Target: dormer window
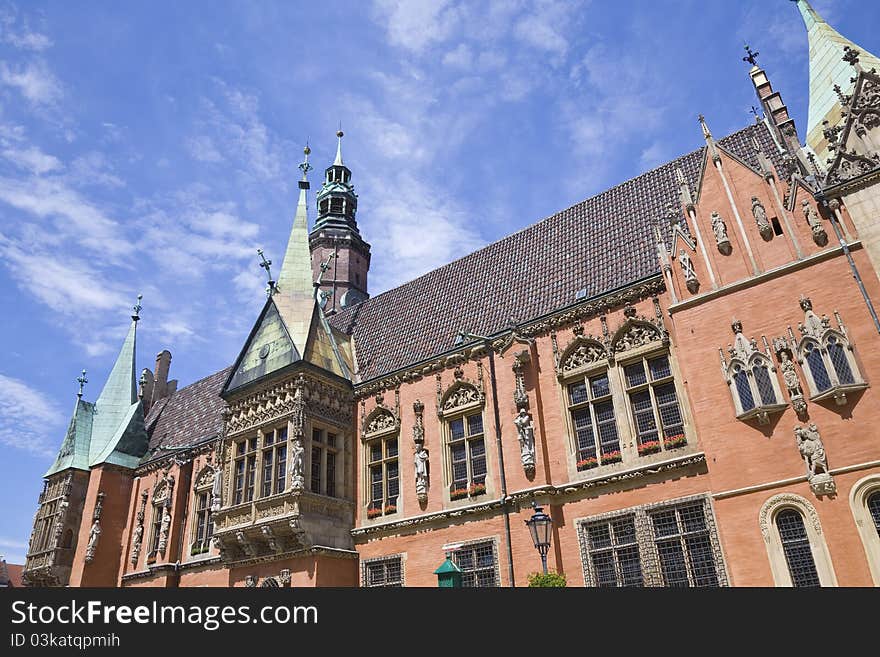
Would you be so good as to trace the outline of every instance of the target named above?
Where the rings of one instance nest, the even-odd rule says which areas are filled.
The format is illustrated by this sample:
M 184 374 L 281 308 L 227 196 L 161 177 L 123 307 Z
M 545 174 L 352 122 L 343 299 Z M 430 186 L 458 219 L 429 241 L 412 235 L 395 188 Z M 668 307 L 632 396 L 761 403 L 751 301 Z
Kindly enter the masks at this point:
M 769 424 L 769 414 L 782 411 L 788 404 L 784 403 L 775 368 L 770 357 L 770 348 L 765 339 L 765 352 L 760 351 L 755 340 L 748 341 L 742 333 L 742 323 L 734 319 L 732 326 L 735 337 L 734 344 L 728 346 L 729 362 L 721 349 L 722 371 L 728 382 L 736 411 L 737 420 L 745 421 L 757 418 L 760 424 Z

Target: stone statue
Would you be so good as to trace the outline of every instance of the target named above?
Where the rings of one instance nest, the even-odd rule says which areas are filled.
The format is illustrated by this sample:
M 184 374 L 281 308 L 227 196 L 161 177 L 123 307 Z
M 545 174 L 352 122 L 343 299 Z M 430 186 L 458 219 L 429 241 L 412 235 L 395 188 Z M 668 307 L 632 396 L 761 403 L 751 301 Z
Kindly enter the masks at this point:
M 808 199 L 802 200 L 802 209 L 806 220 L 812 231 L 814 241 L 821 246 L 827 243 L 827 235 L 823 227 L 820 219 L 815 209 L 810 204 Z
M 248 574 L 250 575 L 246 575 L 245 582 L 245 586 L 248 587 L 256 587 L 257 583 L 256 577 L 253 575 Z
M 723 219 L 717 211 L 713 211 L 711 215 L 712 227 L 713 231 L 719 251 L 726 255 L 730 252 L 730 244 L 726 224 Z
M 131 560 L 132 564 L 136 564 L 138 560 L 142 543 L 144 528 L 142 522 L 138 522 L 135 528 L 133 536 L 133 544 L 131 556 Z
M 222 466 L 218 464 L 214 469 L 214 474 L 213 478 L 211 504 L 211 511 L 216 512 L 220 510 L 222 506 Z
M 292 442 L 292 454 L 290 470 L 291 478 L 291 488 L 295 491 L 302 491 L 304 487 L 303 462 L 304 449 L 301 438 L 297 437 Z
M 795 436 L 799 451 L 804 460 L 807 471 L 807 477 L 811 488 L 817 495 L 834 493 L 836 488 L 828 468 L 825 450 L 816 425 L 812 423 L 806 427 L 795 427 Z
M 699 287 L 699 282 L 697 278 L 693 262 L 686 252 L 682 249 L 680 250 L 679 259 L 680 265 L 683 272 L 687 288 L 692 293 L 696 293 Z
M 429 454 L 422 444 L 417 444 L 414 455 L 415 477 L 415 483 L 417 496 L 420 502 L 427 499 L 428 473 L 428 464 Z
M 763 205 L 757 197 L 753 196 L 751 199 L 752 203 L 752 212 L 761 235 L 764 240 L 768 240 L 772 238 L 773 234 L 773 230 L 767 216 L 766 211 Z
M 782 360 L 781 365 L 783 380 L 791 397 L 802 397 L 803 395 L 799 379 L 793 362 L 789 357 L 787 352 L 783 351 L 780 356 Z
M 527 473 L 533 473 L 535 468 L 535 449 L 534 428 L 530 414 L 522 407 L 514 421 L 518 431 L 522 465 Z
M 90 564 L 94 558 L 101 532 L 100 524 L 99 520 L 95 520 L 89 532 L 89 538 L 85 554 L 85 561 Z
M 162 519 L 160 527 L 159 538 L 157 546 L 157 552 L 164 555 L 165 550 L 167 543 L 170 529 L 171 515 L 168 506 L 163 506 Z

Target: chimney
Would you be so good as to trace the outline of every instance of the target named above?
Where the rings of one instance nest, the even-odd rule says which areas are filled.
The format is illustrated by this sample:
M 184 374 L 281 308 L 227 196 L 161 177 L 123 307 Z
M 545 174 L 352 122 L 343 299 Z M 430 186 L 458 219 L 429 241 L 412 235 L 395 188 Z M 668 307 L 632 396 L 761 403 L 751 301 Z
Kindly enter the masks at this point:
M 167 349 L 160 352 L 156 357 L 155 374 L 152 393 L 151 406 L 159 400 L 167 396 L 176 390 L 176 380 L 169 383 L 168 378 L 172 356 Z

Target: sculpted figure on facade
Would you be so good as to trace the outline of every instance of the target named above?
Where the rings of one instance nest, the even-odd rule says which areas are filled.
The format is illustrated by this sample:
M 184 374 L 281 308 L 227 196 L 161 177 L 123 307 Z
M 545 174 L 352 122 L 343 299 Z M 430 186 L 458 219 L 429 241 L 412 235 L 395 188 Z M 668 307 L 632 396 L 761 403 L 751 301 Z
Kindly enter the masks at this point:
M 818 495 L 831 494 L 836 491 L 836 487 L 828 470 L 827 460 L 824 446 L 817 427 L 813 422 L 806 427 L 795 426 L 795 434 L 797 446 L 806 466 L 808 480 L 814 493 Z
M 722 254 L 727 255 L 731 252 L 731 247 L 727 231 L 726 223 L 717 211 L 713 211 L 711 217 L 712 227 L 718 249 Z
M 94 558 L 97 548 L 99 539 L 101 532 L 100 521 L 96 519 L 93 523 L 89 533 L 89 538 L 85 554 L 85 562 L 90 563 Z
M 827 244 L 827 235 L 816 210 L 810 204 L 808 199 L 802 200 L 802 209 L 806 220 L 811 229 L 814 241 L 820 246 Z
M 164 555 L 169 535 L 171 520 L 171 516 L 169 508 L 170 501 L 169 499 L 163 506 L 159 537 L 157 548 L 157 552 Z
M 418 444 L 414 455 L 415 477 L 415 483 L 417 496 L 420 501 L 427 500 L 428 476 L 428 466 L 429 454 L 422 444 Z
M 696 293 L 699 287 L 699 283 L 693 262 L 689 255 L 682 249 L 679 254 L 679 261 L 684 276 L 687 289 L 692 293 Z
M 760 200 L 755 196 L 751 197 L 752 205 L 752 210 L 760 235 L 765 241 L 771 239 L 773 235 L 773 230 L 767 216 L 766 210 Z
M 534 427 L 530 414 L 522 407 L 514 421 L 518 431 L 522 464 L 527 474 L 533 474 L 535 469 L 535 450 Z
M 296 437 L 292 442 L 292 453 L 290 471 L 291 487 L 293 491 L 298 492 L 304 490 L 303 458 L 304 450 L 301 437 Z
M 782 372 L 783 381 L 786 387 L 792 402 L 793 407 L 797 413 L 802 414 L 806 409 L 806 403 L 800 381 L 793 361 L 790 357 L 787 349 L 779 351 L 780 363 L 780 368 Z
M 222 492 L 223 480 L 222 476 L 223 470 L 222 465 L 218 462 L 214 469 L 211 497 L 211 511 L 216 512 L 220 510 L 222 506 Z

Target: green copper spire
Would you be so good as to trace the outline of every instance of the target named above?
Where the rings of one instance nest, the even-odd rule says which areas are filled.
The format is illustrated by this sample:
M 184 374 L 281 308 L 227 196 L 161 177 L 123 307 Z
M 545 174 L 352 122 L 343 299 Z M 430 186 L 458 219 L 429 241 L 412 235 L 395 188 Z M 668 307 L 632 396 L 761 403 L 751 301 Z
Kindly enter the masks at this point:
M 816 153 L 821 164 L 829 157 L 828 141 L 823 134 L 823 121 L 827 120 L 832 127 L 838 125 L 841 120 L 841 108 L 834 88 L 836 84 L 845 94 L 852 88 L 851 78 L 855 76 L 853 67 L 843 59 L 846 47 L 860 51 L 859 59 L 863 69 L 880 68 L 880 59 L 843 36 L 828 24 L 813 8 L 807 0 L 796 0 L 807 31 L 809 47 L 810 94 L 806 142 Z

